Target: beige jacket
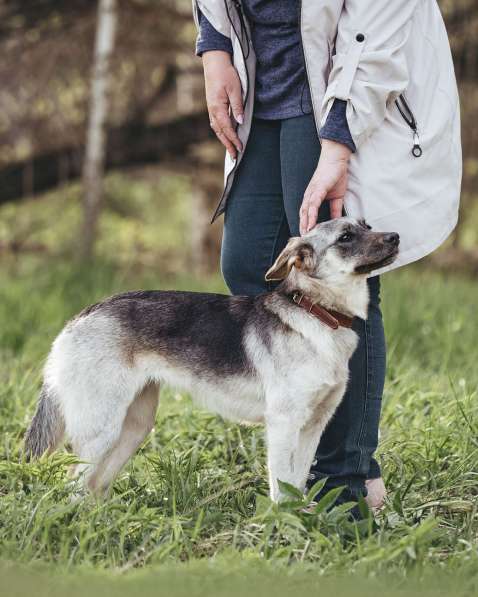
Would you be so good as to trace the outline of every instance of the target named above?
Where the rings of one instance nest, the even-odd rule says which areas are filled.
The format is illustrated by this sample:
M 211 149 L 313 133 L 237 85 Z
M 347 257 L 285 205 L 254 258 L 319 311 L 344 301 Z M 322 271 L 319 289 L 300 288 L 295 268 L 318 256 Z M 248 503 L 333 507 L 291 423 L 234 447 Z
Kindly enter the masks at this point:
M 335 98 L 347 101 L 347 121 L 358 151 L 352 155 L 349 168 L 349 185 L 345 200 L 347 215 L 364 218 L 376 230 L 400 232 L 401 240 L 400 258 L 381 272 L 415 261 L 430 253 L 447 238 L 457 222 L 462 169 L 459 101 L 448 37 L 436 0 L 301 0 L 301 32 L 308 78 L 317 129 L 323 124 Z M 245 147 L 251 126 L 254 94 L 255 60 L 253 48 L 245 46 L 250 38 L 242 28 L 249 28 L 246 20 L 240 18 L 240 2 L 236 0 L 192 0 L 196 24 L 198 7 L 217 30 L 231 39 L 234 53 L 234 63 L 241 79 L 245 109 L 245 121 L 237 130 Z M 224 192 L 213 219 L 223 212 L 241 154 L 235 161 L 226 154 Z

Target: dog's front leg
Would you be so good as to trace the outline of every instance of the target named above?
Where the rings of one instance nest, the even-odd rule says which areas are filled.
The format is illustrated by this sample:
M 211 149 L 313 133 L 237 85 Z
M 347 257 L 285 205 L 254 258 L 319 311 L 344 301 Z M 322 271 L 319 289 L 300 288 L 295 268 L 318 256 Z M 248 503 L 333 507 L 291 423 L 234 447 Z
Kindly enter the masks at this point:
M 297 475 L 300 480 L 300 487 L 305 486 L 321 437 L 327 425 L 341 401 L 345 391 L 346 383 L 336 385 L 332 390 L 318 396 L 316 404 L 310 411 L 310 417 L 300 431 L 299 436 L 299 446 L 297 467 Z
M 316 449 L 324 429 L 341 400 L 345 389 L 345 384 L 340 384 L 322 395 L 316 395 L 309 401 L 299 401 L 303 408 L 289 404 L 285 411 L 285 403 L 281 405 L 283 409 L 275 407 L 266 414 L 266 427 L 268 458 L 268 468 L 271 499 L 277 502 L 281 497 L 278 480 L 286 482 L 303 491 Z
M 300 431 L 302 424 L 297 418 L 287 414 L 273 414 L 266 417 L 266 427 L 269 481 L 270 487 L 270 498 L 277 503 L 281 497 L 278 481 L 284 481 L 301 490 L 304 488 L 303 469 L 302 463 L 304 458 Z

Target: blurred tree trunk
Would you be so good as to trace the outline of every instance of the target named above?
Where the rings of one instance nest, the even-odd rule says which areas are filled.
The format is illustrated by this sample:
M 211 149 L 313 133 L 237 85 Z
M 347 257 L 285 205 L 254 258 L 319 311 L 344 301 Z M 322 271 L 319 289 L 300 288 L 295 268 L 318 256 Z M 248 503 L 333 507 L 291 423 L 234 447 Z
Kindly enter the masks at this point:
M 197 276 L 207 273 L 210 269 L 210 261 L 208 251 L 209 237 L 211 233 L 210 218 L 210 207 L 208 203 L 208 185 L 203 183 L 206 176 L 206 168 L 201 169 L 193 169 L 190 200 L 190 218 L 191 226 L 189 238 L 192 272 Z M 178 55 L 177 59 L 178 73 L 176 79 L 176 108 L 179 114 L 187 114 L 192 112 L 195 106 L 195 85 L 196 73 L 191 65 L 195 57 Z
M 220 171 L 214 173 L 211 186 L 210 167 L 202 165 L 201 168 L 194 169 L 191 177 L 190 214 L 190 221 L 189 250 L 192 273 L 198 277 L 209 272 L 217 266 L 217 250 L 212 258 L 211 253 L 211 246 L 214 246 L 214 230 L 210 224 L 210 217 L 212 209 L 210 196 L 215 201 L 216 197 L 220 196 L 221 188 L 216 181 L 222 179 Z M 176 60 L 177 73 L 176 78 L 176 108 L 179 114 L 189 114 L 194 111 L 197 105 L 197 97 L 202 95 L 203 81 L 202 68 L 199 72 L 196 67 L 197 59 L 193 52 L 177 53 Z M 176 7 L 180 10 L 182 0 L 174 0 Z
M 191 223 L 189 242 L 190 242 L 191 270 L 194 275 L 199 276 L 207 272 L 209 264 L 207 257 L 205 243 L 209 226 L 208 212 L 206 208 L 207 202 L 207 198 L 204 190 L 200 187 L 193 186 L 190 197 L 191 201 L 190 210 L 190 225 Z
M 93 254 L 97 232 L 97 228 L 103 189 L 103 178 L 105 158 L 106 138 L 106 124 L 109 99 L 108 94 L 111 77 L 111 59 L 114 48 L 117 19 L 117 5 L 116 0 L 99 0 L 93 71 L 92 76 L 89 120 L 83 173 L 84 215 L 80 252 L 83 259 L 90 259 Z
M 190 215 L 189 250 L 191 269 L 192 273 L 198 277 L 204 274 L 209 274 L 217 270 L 217 258 L 220 251 L 222 227 L 217 221 L 212 226 L 210 220 L 223 189 L 222 184 L 222 173 L 221 164 L 216 164 L 203 159 L 192 169 L 191 174 Z

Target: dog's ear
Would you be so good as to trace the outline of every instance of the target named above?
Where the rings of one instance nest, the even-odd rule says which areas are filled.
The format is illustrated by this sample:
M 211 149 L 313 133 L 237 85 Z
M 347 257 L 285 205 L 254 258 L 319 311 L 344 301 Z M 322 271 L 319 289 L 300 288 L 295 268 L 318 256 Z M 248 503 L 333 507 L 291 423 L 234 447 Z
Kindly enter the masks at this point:
M 364 218 L 358 220 L 358 224 L 362 227 L 368 230 L 370 230 L 373 228 L 365 221 L 367 220 L 363 219 Z
M 292 237 L 289 241 L 287 245 L 279 255 L 270 269 L 265 273 L 265 281 L 273 281 L 282 280 L 286 278 L 293 267 L 304 272 L 311 271 L 314 265 L 314 261 L 313 257 L 314 253 L 312 246 L 308 243 L 304 242 L 301 237 Z

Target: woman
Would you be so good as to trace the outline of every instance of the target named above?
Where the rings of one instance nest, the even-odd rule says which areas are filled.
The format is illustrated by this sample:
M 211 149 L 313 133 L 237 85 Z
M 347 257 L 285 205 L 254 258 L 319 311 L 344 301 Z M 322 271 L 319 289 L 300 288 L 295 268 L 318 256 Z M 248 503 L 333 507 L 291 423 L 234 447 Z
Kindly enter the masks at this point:
M 347 487 L 342 499 L 355 499 L 364 494 L 371 507 L 380 507 L 386 492 L 375 455 L 385 370 L 385 343 L 380 305 L 380 273 L 423 257 L 442 243 L 456 225 L 461 177 L 461 155 L 458 96 L 447 35 L 436 0 L 242 0 L 199 0 L 192 2 L 199 33 L 196 52 L 203 58 L 207 102 L 211 125 L 227 150 L 225 189 L 213 218 L 225 211 L 221 264 L 226 283 L 234 294 L 256 294 L 270 289 L 263 276 L 291 236 L 306 232 L 322 220 L 347 214 L 365 219 L 373 228 L 400 232 L 401 252 L 397 262 L 368 279 L 371 297 L 368 319 L 355 322 L 360 341 L 350 363 L 350 379 L 347 393 L 320 441 L 310 479 L 329 478 L 323 492 L 341 484 Z

